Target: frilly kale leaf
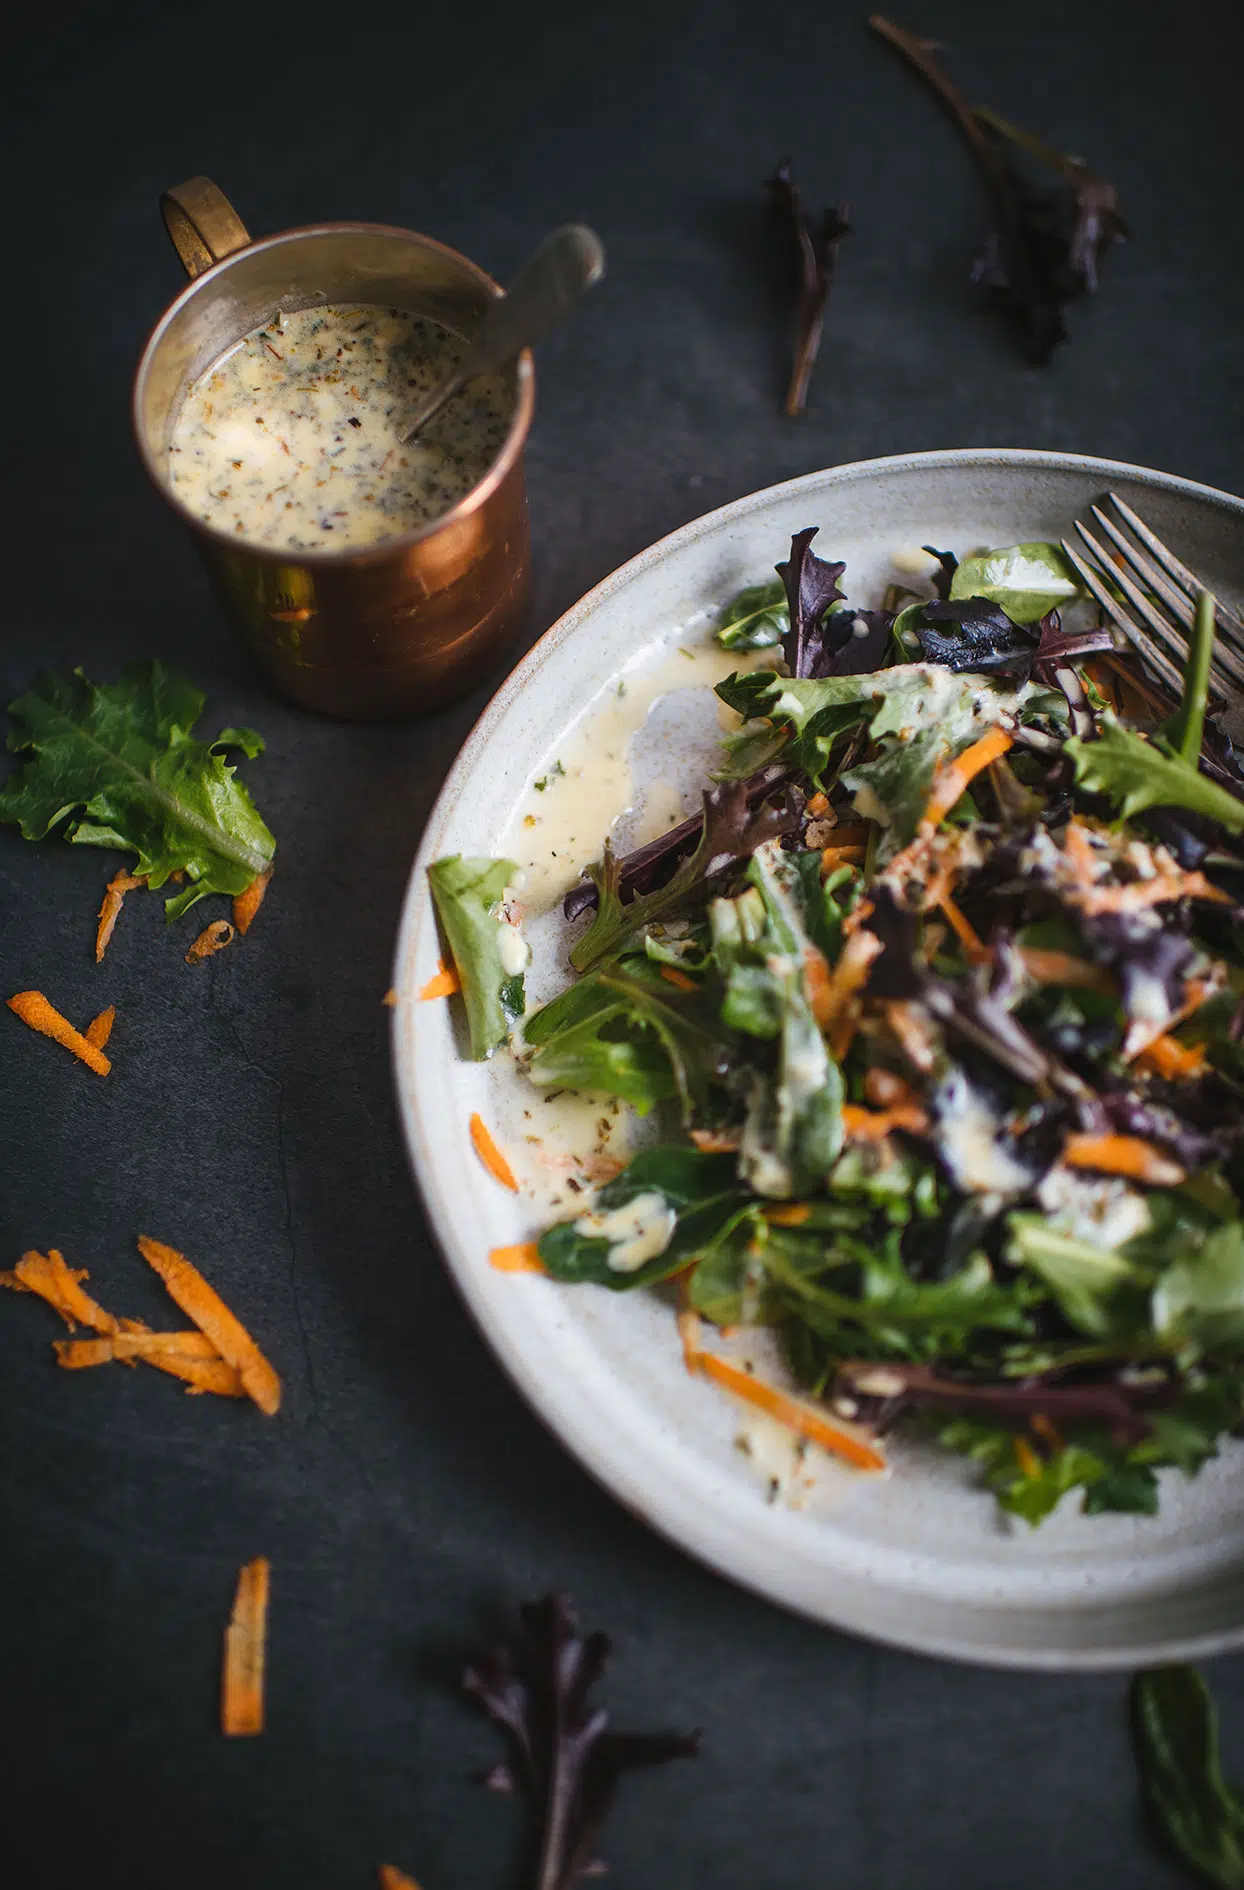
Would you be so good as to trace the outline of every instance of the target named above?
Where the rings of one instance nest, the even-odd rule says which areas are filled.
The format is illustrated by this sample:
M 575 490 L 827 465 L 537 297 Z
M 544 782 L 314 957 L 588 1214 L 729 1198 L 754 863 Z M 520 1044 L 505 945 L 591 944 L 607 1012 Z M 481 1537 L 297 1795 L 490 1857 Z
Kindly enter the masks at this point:
M 174 872 L 185 872 L 189 886 L 165 903 L 168 918 L 176 918 L 208 893 L 240 894 L 272 864 L 276 842 L 221 750 L 235 746 L 252 759 L 264 748 L 261 738 L 250 729 L 225 729 L 210 743 L 191 734 L 206 700 L 190 682 L 153 660 L 129 664 L 116 684 L 93 685 L 81 670 L 43 675 L 30 692 L 9 706 L 14 723 L 7 746 L 30 757 L 14 769 L 0 794 L 0 821 L 17 823 L 27 839 L 43 839 L 56 827 L 73 843 L 135 852 L 134 872 L 158 889 Z

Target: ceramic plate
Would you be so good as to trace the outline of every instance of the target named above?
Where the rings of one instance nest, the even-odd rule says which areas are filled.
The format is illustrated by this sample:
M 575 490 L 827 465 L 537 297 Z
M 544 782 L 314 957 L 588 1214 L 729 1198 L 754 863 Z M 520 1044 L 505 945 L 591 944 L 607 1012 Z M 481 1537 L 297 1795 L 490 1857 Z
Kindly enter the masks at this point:
M 709 683 L 725 673 L 711 639 L 712 608 L 771 571 L 797 529 L 818 524 L 820 555 L 845 559 L 851 601 L 879 602 L 896 548 L 929 543 L 959 550 L 1060 536 L 1103 490 L 1114 488 L 1229 602 L 1244 596 L 1244 501 L 1169 476 L 1107 461 L 1023 451 L 956 451 L 874 461 L 815 473 L 739 500 L 684 527 L 607 578 L 546 634 L 503 685 L 466 743 L 434 809 L 411 876 L 396 954 L 395 1054 L 400 1111 L 415 1171 L 451 1272 L 496 1355 L 537 1412 L 587 1468 L 637 1515 L 726 1576 L 823 1622 L 911 1649 L 992 1664 L 1034 1668 L 1120 1667 L 1207 1654 L 1244 1644 L 1244 1444 L 1233 1444 L 1193 1482 L 1165 1471 L 1159 1516 L 1085 1518 L 1068 1503 L 1037 1532 L 1000 1515 L 962 1458 L 898 1441 L 888 1477 L 862 1477 L 828 1462 L 800 1465 L 785 1434 L 757 1426 L 725 1393 L 684 1371 L 670 1307 L 653 1293 L 616 1294 L 493 1269 L 490 1249 L 530 1239 L 575 1202 L 557 1151 L 585 1125 L 603 1127 L 613 1149 L 630 1133 L 597 1104 L 577 1105 L 567 1128 L 504 1054 L 483 1066 L 464 1059 L 456 1004 L 417 1001 L 441 954 L 425 867 L 443 853 L 504 854 L 526 865 L 557 850 L 551 871 L 534 869 L 521 897 L 534 910 L 599 853 L 608 817 L 633 802 L 614 835 L 623 846 L 662 828 L 694 804 L 719 732 Z M 557 906 L 528 923 L 537 955 L 530 981 L 540 999 L 564 982 L 565 939 Z M 490 1181 L 471 1149 L 466 1123 L 475 1109 L 497 1130 L 525 1182 L 517 1197 Z M 590 757 L 610 805 L 588 795 Z

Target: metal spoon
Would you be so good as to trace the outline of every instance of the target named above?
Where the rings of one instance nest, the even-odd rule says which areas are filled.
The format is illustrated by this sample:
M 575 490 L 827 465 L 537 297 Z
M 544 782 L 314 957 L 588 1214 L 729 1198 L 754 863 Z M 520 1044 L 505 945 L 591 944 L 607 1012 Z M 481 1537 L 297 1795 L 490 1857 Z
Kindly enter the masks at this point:
M 604 274 L 604 252 L 598 236 L 584 224 L 569 224 L 554 230 L 532 255 L 504 295 L 492 301 L 460 364 L 417 405 L 399 438 L 401 445 L 410 441 L 466 383 L 480 375 L 497 370 L 543 336 L 574 307 L 581 297 Z

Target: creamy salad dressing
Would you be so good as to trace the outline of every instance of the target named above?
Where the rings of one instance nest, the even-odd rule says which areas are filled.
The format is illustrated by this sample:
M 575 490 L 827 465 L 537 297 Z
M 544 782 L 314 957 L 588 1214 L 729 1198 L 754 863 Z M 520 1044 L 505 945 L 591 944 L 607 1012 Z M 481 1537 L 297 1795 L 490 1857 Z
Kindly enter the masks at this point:
M 645 668 L 643 659 L 609 684 L 542 764 L 503 837 L 500 851 L 518 863 L 524 876 L 522 898 L 526 911 L 536 915 L 552 907 L 578 879 L 584 867 L 601 856 L 605 839 L 633 810 L 637 816 L 627 836 L 627 847 L 641 846 L 689 815 L 701 802 L 701 777 L 688 782 L 683 756 L 670 756 L 668 771 L 657 775 L 640 798 L 636 790 L 633 743 L 660 699 L 678 690 L 693 689 L 700 697 L 732 673 L 772 666 L 773 651 L 728 651 L 707 640 L 678 647 Z M 717 725 L 737 726 L 741 718 L 720 702 Z
M 497 456 L 509 430 L 514 398 L 501 375 L 471 382 L 411 444 L 399 445 L 398 435 L 419 396 L 439 382 L 461 356 L 463 342 L 440 324 L 406 311 L 370 306 L 327 305 L 282 315 L 243 338 L 190 386 L 176 419 L 168 451 L 169 479 L 174 494 L 207 524 L 254 542 L 290 550 L 333 551 L 372 545 L 410 532 L 445 512 L 477 484 Z

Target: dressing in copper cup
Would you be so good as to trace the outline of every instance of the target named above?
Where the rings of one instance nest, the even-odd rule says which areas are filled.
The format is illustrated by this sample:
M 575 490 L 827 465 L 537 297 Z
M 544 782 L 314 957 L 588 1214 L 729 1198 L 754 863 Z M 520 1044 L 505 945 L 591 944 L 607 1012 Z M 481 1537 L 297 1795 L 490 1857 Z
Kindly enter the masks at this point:
M 477 684 L 519 628 L 529 584 L 529 532 L 522 454 L 534 407 L 534 366 L 526 350 L 512 369 L 513 406 L 505 442 L 481 479 L 449 509 L 402 535 L 360 548 L 295 550 L 249 542 L 196 516 L 173 487 L 168 459 L 172 431 L 186 392 L 231 346 L 276 316 L 323 305 L 372 305 L 412 312 L 467 338 L 500 287 L 459 253 L 427 236 L 393 227 L 360 223 L 317 224 L 253 241 L 226 198 L 207 178 L 196 178 L 165 194 L 160 208 L 191 282 L 156 324 L 136 373 L 133 413 L 139 452 L 153 482 L 189 531 L 218 593 L 269 680 L 300 705 L 347 719 L 394 719 L 437 707 Z

